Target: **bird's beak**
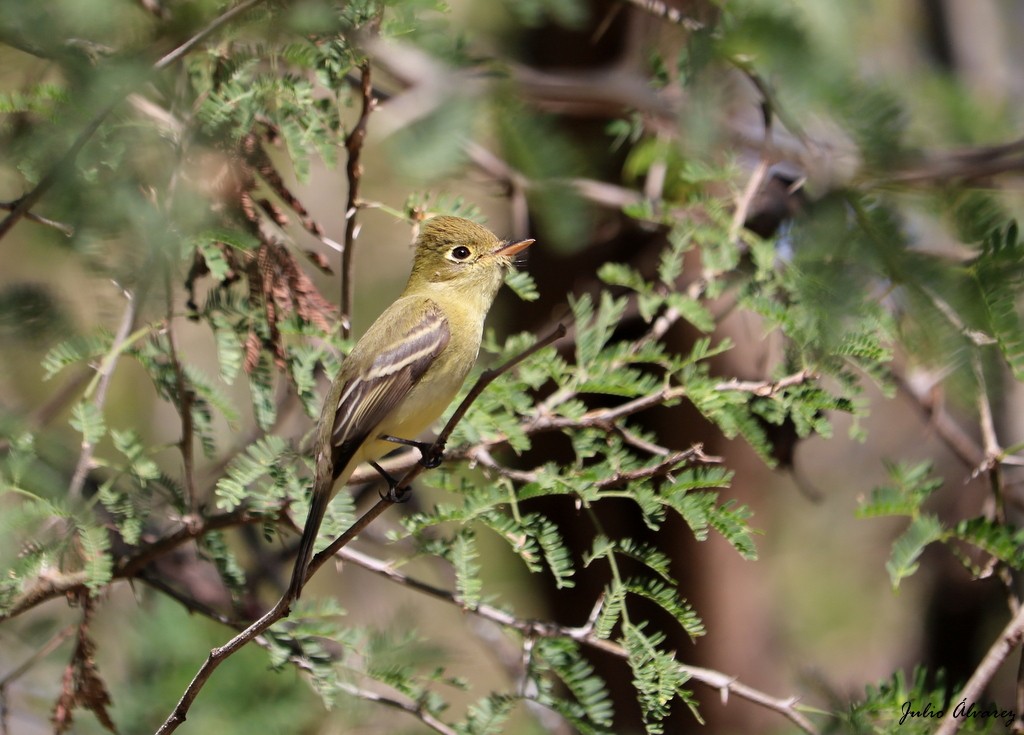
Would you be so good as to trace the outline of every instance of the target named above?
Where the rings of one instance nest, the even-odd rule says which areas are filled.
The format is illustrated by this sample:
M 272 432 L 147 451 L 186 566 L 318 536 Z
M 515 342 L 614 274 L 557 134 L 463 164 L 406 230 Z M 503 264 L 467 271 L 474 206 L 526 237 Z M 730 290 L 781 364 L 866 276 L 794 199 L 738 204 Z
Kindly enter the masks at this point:
M 498 248 L 493 254 L 505 256 L 513 256 L 521 252 L 536 241 L 533 239 L 527 239 L 516 242 L 507 243 Z

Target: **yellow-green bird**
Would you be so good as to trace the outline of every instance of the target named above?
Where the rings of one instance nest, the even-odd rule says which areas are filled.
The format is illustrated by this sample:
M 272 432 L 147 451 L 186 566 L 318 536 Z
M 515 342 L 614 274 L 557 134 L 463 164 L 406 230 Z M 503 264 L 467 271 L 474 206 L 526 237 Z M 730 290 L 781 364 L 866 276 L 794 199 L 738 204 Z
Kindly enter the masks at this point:
M 504 242 L 487 229 L 471 221 L 453 216 L 436 216 L 424 222 L 417 243 L 412 271 L 403 293 L 373 323 L 346 358 L 327 395 L 318 424 L 315 442 L 316 468 L 312 498 L 288 592 L 289 599 L 297 600 L 304 585 L 318 532 L 335 485 L 342 486 L 360 462 L 372 462 L 395 447 L 385 436 L 412 440 L 436 420 L 455 397 L 476 360 L 481 342 L 484 320 L 515 256 L 534 241 Z

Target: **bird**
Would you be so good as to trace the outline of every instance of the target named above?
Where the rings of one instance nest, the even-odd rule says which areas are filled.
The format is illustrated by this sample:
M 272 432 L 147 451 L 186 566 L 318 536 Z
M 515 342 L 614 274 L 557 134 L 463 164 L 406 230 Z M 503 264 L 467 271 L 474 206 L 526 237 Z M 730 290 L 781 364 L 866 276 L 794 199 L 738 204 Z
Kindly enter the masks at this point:
M 410 277 L 401 295 L 372 323 L 343 362 L 326 397 L 315 433 L 313 490 L 286 598 L 298 601 L 328 503 L 360 463 L 369 462 L 386 478 L 394 494 L 395 482 L 374 462 L 392 449 L 396 442 L 409 444 L 440 416 L 456 395 L 477 359 L 486 315 L 517 256 L 535 240 L 505 241 L 475 221 L 441 214 L 426 220 L 419 230 Z

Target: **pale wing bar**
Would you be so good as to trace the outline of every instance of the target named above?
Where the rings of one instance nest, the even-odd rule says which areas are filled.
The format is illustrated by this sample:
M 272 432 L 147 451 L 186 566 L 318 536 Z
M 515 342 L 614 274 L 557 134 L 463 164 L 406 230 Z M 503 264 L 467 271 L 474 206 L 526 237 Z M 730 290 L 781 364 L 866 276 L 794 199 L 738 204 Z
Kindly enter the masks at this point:
M 332 442 L 337 456 L 339 448 L 351 447 L 354 441 L 360 444 L 369 434 L 405 397 L 447 345 L 451 336 L 448 322 L 437 305 L 430 301 L 422 319 L 392 347 L 378 355 L 365 375 L 355 377 L 345 386 L 338 403 L 332 434 Z M 345 469 L 336 465 L 335 474 Z

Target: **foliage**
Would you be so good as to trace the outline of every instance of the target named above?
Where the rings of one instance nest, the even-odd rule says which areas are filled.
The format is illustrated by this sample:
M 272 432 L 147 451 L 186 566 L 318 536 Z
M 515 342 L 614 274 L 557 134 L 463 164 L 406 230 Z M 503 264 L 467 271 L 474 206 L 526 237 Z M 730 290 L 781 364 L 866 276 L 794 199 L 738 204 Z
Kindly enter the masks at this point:
M 860 438 L 872 387 L 892 397 L 908 364 L 940 372 L 951 386 L 967 386 L 965 405 L 991 408 L 1000 381 L 1024 380 L 1024 326 L 1020 309 L 1024 254 L 1016 223 L 998 198 L 953 180 L 910 193 L 897 185 L 919 146 L 908 99 L 826 53 L 800 13 L 753 0 L 719 5 L 704 20 L 653 16 L 666 37 L 645 50 L 625 103 L 615 83 L 582 89 L 608 124 L 598 143 L 583 141 L 505 52 L 474 45 L 442 4 L 423 0 L 253 2 L 237 17 L 216 0 L 187 4 L 140 3 L 120 21 L 113 0 L 91 0 L 75 13 L 97 16 L 81 30 L 55 16 L 50 39 L 32 31 L 36 10 L 10 7 L 14 25 L 0 39 L 26 55 L 0 94 L 6 177 L 42 197 L 19 227 L 74 229 L 59 255 L 95 282 L 114 283 L 118 318 L 56 319 L 30 341 L 27 328 L 0 332 L 13 362 L 26 353 L 50 397 L 0 414 L 0 546 L 8 572 L 0 583 L 0 622 L 11 625 L 55 596 L 84 601 L 77 641 L 52 718 L 62 728 L 76 707 L 131 729 L 160 726 L 131 701 L 169 711 L 178 697 L 144 676 L 110 676 L 92 658 L 110 644 L 98 629 L 123 578 L 148 589 L 141 604 L 163 621 L 173 601 L 232 630 L 257 618 L 286 566 L 275 555 L 305 518 L 313 467 L 308 430 L 319 415 L 323 386 L 352 346 L 348 315 L 332 304 L 324 276 L 338 270 L 345 294 L 353 284 L 347 258 L 371 246 L 353 235 L 370 219 L 413 226 L 435 212 L 484 219 L 479 203 L 445 189 L 475 167 L 529 212 L 543 246 L 558 258 L 585 257 L 606 228 L 630 243 L 552 295 L 524 268 L 507 281 L 522 303 L 561 304 L 571 335 L 497 376 L 453 429 L 443 464 L 426 476 L 393 524 L 348 561 L 388 579 L 399 597 L 414 589 L 459 612 L 462 638 L 483 638 L 501 676 L 477 679 L 432 640 L 422 619 L 366 622 L 315 593 L 257 639 L 273 672 L 243 680 L 268 690 L 298 669 L 328 706 L 359 699 L 368 709 L 340 708 L 346 721 L 385 729 L 389 709 L 437 731 L 475 734 L 563 729 L 589 734 L 622 732 L 631 709 L 645 733 L 671 732 L 680 711 L 702 719 L 697 682 L 732 691 L 679 650 L 720 622 L 702 617 L 677 555 L 682 531 L 700 566 L 711 543 L 754 563 L 765 524 L 736 495 L 732 463 L 683 438 L 678 424 L 689 420 L 710 447 L 742 441 L 768 468 L 792 469 L 792 444 L 813 437 L 830 438 L 843 418 Z M 991 480 L 991 504 L 970 517 L 952 517 L 929 504 L 947 490 L 928 462 L 894 460 L 857 515 L 907 517 L 885 565 L 894 588 L 917 571 L 933 543 L 950 550 L 973 578 L 1024 569 L 1024 531 L 1006 521 L 1003 463 L 1017 452 L 989 440 L 973 471 Z M 811 149 L 801 119 L 828 114 L 858 158 L 858 175 L 827 181 L 760 237 L 741 215 L 753 205 L 749 167 L 710 119 L 727 113 L 713 89 L 728 72 L 755 82 L 762 111 L 792 144 Z M 944 702 L 923 671 L 872 687 L 853 705 L 831 702 L 831 727 L 887 733 L 904 702 Z M 325 168 L 343 167 L 353 204 L 340 267 L 308 194 Z M 517 33 L 546 23 L 600 37 L 590 6 L 575 0 L 536 0 L 502 6 Z M 167 647 L 181 670 L 201 661 L 208 644 L 191 619 L 145 629 L 148 655 Z M 536 342 L 537 326 L 505 337 L 487 331 L 475 378 Z M 730 362 L 747 347 L 733 316 L 778 345 L 778 357 L 753 377 Z M 593 612 L 576 624 L 525 605 L 540 593 L 578 595 Z M 327 512 L 319 547 L 351 527 L 362 512 L 355 494 L 341 491 Z M 942 258 L 915 240 L 913 223 L 926 216 L 957 239 L 964 258 Z M 362 147 L 383 101 L 410 116 L 380 149 Z M 601 656 L 616 659 L 636 701 L 617 702 Z M 406 177 L 375 202 L 364 187 L 390 165 Z M 269 716 L 260 702 L 237 714 L 239 731 Z M 807 729 L 805 711 L 784 702 L 766 705 Z M 529 591 L 518 596 L 496 580 L 519 572 Z M 126 652 L 124 670 L 149 673 L 150 663 Z M 159 61 L 153 50 L 183 49 L 178 62 Z M 206 730 L 233 728 L 206 710 Z M 138 415 L 152 409 L 162 419 L 150 427 Z M 481 618 L 500 628 L 479 634 Z

